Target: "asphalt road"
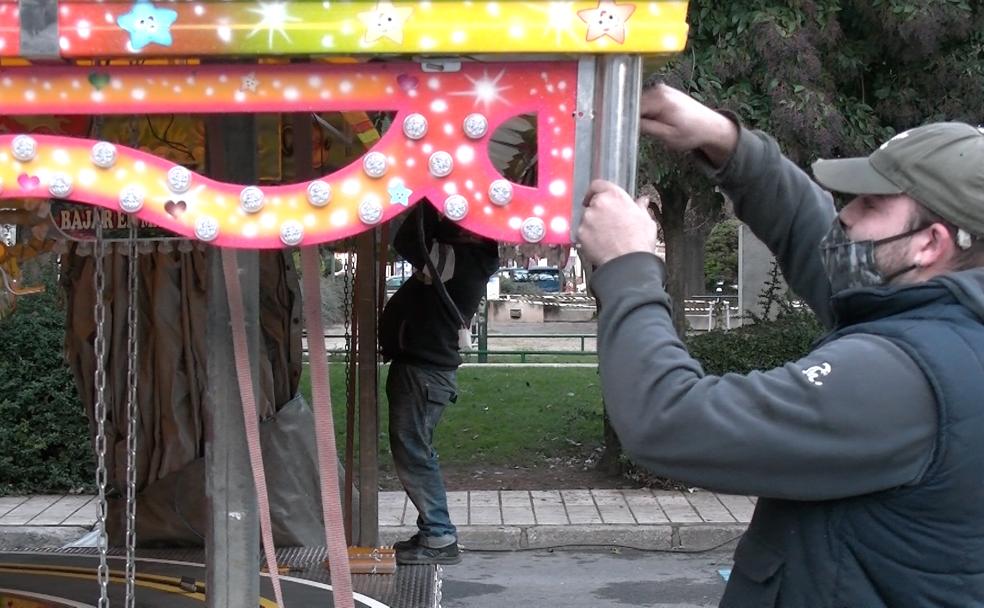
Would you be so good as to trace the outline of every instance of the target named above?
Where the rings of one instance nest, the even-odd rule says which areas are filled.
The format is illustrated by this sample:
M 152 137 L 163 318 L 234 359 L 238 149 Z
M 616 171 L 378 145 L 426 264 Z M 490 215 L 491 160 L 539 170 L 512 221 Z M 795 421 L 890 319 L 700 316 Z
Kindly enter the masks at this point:
M 603 550 L 554 551 L 550 552 L 467 553 L 461 565 L 445 567 L 443 581 L 443 608 L 500 608 L 504 606 L 534 606 L 576 608 L 636 607 L 669 608 L 700 608 L 717 606 L 726 584 L 718 570 L 731 568 L 731 553 L 724 551 L 694 555 L 640 552 L 625 550 L 617 554 Z

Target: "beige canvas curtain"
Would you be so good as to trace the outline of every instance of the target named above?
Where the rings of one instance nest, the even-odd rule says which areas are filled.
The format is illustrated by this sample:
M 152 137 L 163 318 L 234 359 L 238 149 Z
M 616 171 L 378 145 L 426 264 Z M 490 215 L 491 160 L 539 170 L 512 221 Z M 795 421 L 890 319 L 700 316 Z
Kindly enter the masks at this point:
M 184 253 L 168 243 L 138 256 L 138 333 L 139 337 L 138 378 L 139 429 L 137 434 L 138 542 L 142 545 L 186 546 L 202 544 L 207 519 L 204 485 L 204 403 L 208 346 L 206 340 L 208 274 L 205 247 L 196 245 Z M 260 253 L 260 323 L 263 347 L 259 360 L 261 390 L 256 396 L 261 415 L 261 433 L 277 545 L 317 544 L 323 538 L 313 425 L 310 409 L 296 393 L 301 371 L 301 305 L 298 279 L 289 255 L 278 251 Z M 111 245 L 104 259 L 107 351 L 106 378 L 107 428 L 107 467 L 115 498 L 110 502 L 110 544 L 123 544 L 122 497 L 125 493 L 126 439 L 128 260 L 121 245 Z M 62 281 L 67 293 L 66 353 L 94 434 L 95 363 L 94 340 L 96 333 L 93 255 L 81 255 L 75 246 L 63 258 Z

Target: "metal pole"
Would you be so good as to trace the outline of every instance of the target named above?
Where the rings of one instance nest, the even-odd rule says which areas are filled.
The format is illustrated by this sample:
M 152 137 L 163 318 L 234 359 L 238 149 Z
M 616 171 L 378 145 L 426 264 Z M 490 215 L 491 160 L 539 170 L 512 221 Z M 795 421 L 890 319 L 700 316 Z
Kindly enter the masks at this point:
M 480 310 L 478 338 L 478 363 L 488 363 L 488 325 L 489 301 L 487 297 L 483 299 L 483 305 Z
M 357 283 L 355 287 L 355 307 L 357 311 L 358 335 L 357 371 L 359 400 L 359 465 L 360 495 L 357 545 L 374 547 L 379 545 L 378 514 L 378 445 L 379 411 L 378 397 L 379 387 L 377 345 L 377 273 L 378 231 L 374 229 L 357 236 Z
M 260 539 L 256 492 L 250 470 L 244 423 L 237 382 L 220 249 L 210 247 L 207 254 L 209 270 L 207 342 L 208 346 L 206 406 L 205 426 L 206 492 L 209 508 L 209 526 L 206 538 L 207 588 L 207 608 L 238 608 L 256 604 L 259 596 Z M 258 306 L 258 254 L 254 252 L 240 252 L 239 259 L 247 319 L 247 334 L 251 350 L 258 353 L 258 328 L 255 323 Z
M 591 177 L 610 181 L 620 186 L 634 197 L 636 188 L 636 173 L 639 131 L 639 104 L 642 82 L 642 60 L 640 56 L 622 55 L 611 55 L 597 58 L 594 87 L 594 114 L 593 119 Z M 621 445 L 605 413 L 603 421 L 603 435 L 606 448 L 598 468 L 614 470 L 617 458 L 621 453 Z M 590 282 L 593 269 L 589 267 L 586 279 Z M 584 210 L 580 200 L 574 200 L 575 206 Z M 575 213 L 575 217 L 579 222 L 580 216 Z
M 61 55 L 59 41 L 58 4 L 57 0 L 18 0 L 18 10 L 20 26 L 19 47 L 19 55 L 24 58 L 44 60 L 58 60 Z
M 240 608 L 257 605 L 260 592 L 260 546 L 257 495 L 252 477 L 234 359 L 228 303 L 220 250 L 211 246 L 207 253 L 208 264 L 207 387 L 205 399 L 205 489 L 209 507 L 209 523 L 206 538 L 206 583 L 208 608 Z M 207 121 L 207 165 L 212 177 L 241 183 L 253 181 L 255 177 L 255 137 L 252 118 L 248 116 L 215 117 Z M 259 259 L 256 251 L 241 251 L 238 256 L 246 320 L 247 343 L 251 352 L 260 353 L 259 319 Z M 254 369 L 253 378 L 255 394 L 261 393 L 258 383 L 259 374 Z
M 635 55 L 613 55 L 597 58 L 595 85 L 595 108 L 593 141 L 592 178 L 605 179 L 618 185 L 634 196 L 636 188 L 636 175 L 640 117 L 639 106 L 642 84 L 642 57 Z

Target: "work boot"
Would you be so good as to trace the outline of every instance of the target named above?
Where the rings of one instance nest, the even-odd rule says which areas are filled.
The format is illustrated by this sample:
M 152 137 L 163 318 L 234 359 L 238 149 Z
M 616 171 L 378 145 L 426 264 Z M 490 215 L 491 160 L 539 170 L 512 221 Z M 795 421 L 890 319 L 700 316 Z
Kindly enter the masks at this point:
M 393 543 L 393 549 L 397 552 L 404 552 L 418 546 L 420 537 L 419 533 L 412 535 L 409 539 L 400 541 Z
M 451 544 L 440 548 L 432 548 L 416 544 L 414 546 L 401 550 L 396 550 L 396 563 L 402 565 L 453 565 L 461 562 L 461 555 L 457 542 L 452 542 Z

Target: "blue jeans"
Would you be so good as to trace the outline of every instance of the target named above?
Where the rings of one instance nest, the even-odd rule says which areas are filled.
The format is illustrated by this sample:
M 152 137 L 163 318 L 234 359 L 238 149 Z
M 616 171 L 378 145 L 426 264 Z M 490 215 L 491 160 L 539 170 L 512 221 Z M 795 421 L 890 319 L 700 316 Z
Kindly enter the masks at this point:
M 433 447 L 434 431 L 446 407 L 457 399 L 456 372 L 424 368 L 393 360 L 390 366 L 386 386 L 389 408 L 389 437 L 396 473 L 407 494 L 419 513 L 417 520 L 420 544 L 434 548 L 442 547 L 457 541 L 456 528 L 451 522 L 448 510 L 446 490 L 441 473 L 437 454 Z

